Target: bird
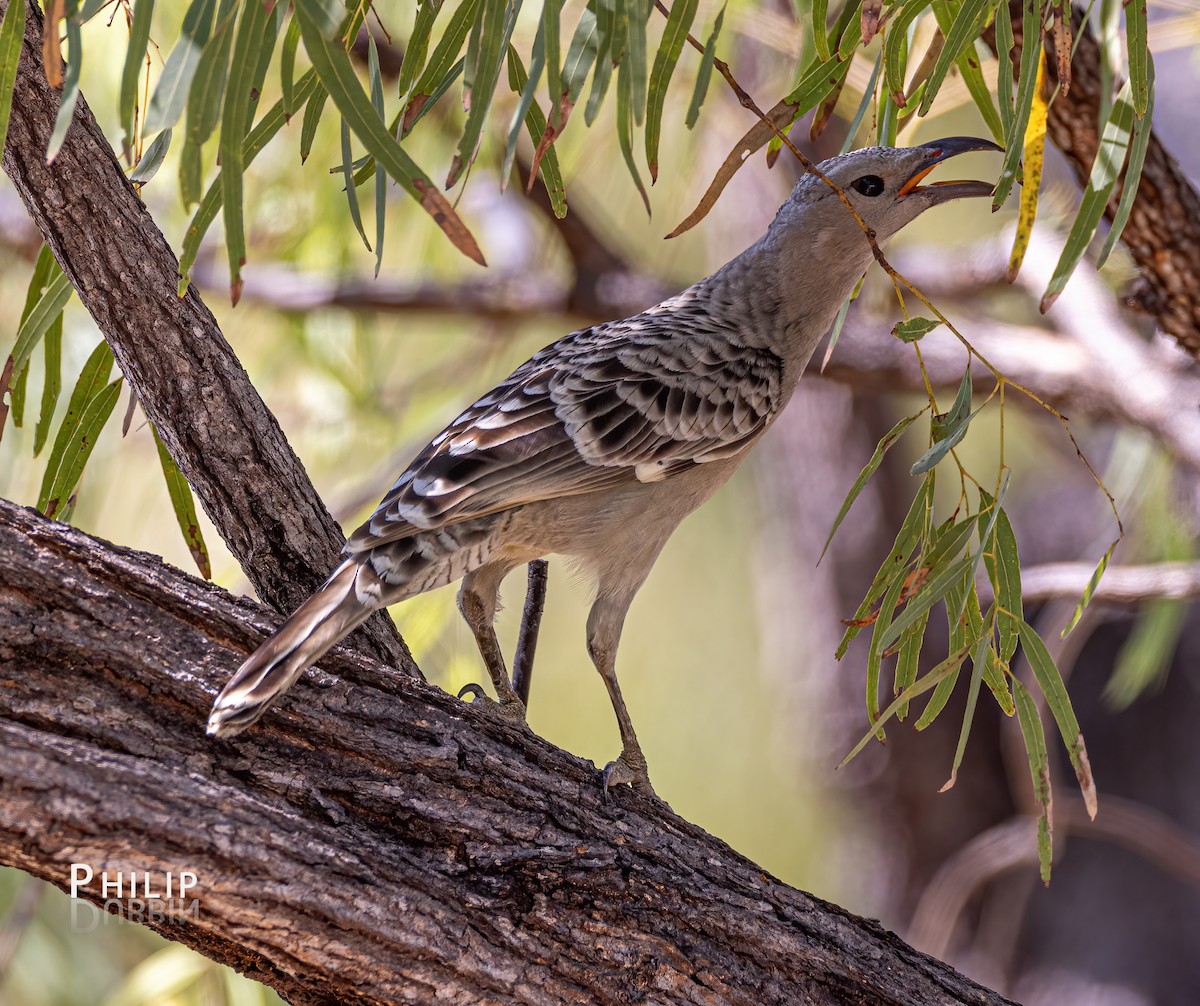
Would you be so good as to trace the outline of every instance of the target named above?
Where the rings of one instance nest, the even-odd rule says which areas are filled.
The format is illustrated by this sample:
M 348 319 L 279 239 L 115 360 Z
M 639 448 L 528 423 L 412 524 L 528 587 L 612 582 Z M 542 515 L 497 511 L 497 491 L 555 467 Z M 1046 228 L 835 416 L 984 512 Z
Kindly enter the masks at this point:
M 988 140 L 958 135 L 907 148 L 869 147 L 831 158 L 801 176 L 762 237 L 716 272 L 638 315 L 577 330 L 543 348 L 457 416 L 412 461 L 344 548 L 345 559 L 319 588 L 241 665 L 215 700 L 207 725 L 209 735 L 232 736 L 254 723 L 310 666 L 375 611 L 461 578 L 458 603 L 495 688 L 499 712 L 523 722 L 525 707 L 512 687 L 494 625 L 501 582 L 514 567 L 549 554 L 565 555 L 590 576 L 596 588 L 586 625 L 586 648 L 607 689 L 619 727 L 621 752 L 602 772 L 603 791 L 621 783 L 653 795 L 648 767 L 618 684 L 615 658 L 629 606 L 676 526 L 726 482 L 785 407 L 818 343 L 874 258 L 874 249 L 928 209 L 960 198 L 990 196 L 994 186 L 980 181 L 921 182 L 940 162 L 966 152 L 1003 149 Z

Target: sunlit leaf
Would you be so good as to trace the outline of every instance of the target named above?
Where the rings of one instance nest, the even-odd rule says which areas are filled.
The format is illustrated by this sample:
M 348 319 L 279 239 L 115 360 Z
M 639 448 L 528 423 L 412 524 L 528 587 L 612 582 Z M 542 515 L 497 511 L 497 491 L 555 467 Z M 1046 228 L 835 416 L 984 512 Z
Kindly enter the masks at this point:
M 912 422 L 924 414 L 923 410 L 900 421 L 879 441 L 872 455 L 855 480 L 840 508 L 821 552 L 818 562 L 822 559 L 839 527 L 860 493 L 881 463 L 886 452 L 899 438 Z
M 236 5 L 228 0 L 222 0 L 222 6 L 218 12 L 216 28 L 203 50 L 187 102 L 187 123 L 179 173 L 181 199 L 187 207 L 198 202 L 201 194 L 202 178 L 201 154 L 203 145 L 213 133 L 220 121 L 236 24 Z
M 572 105 L 578 101 L 589 72 L 597 57 L 599 42 L 599 33 L 596 0 L 589 0 L 589 6 L 582 11 L 562 68 L 562 100 Z M 557 111 L 551 115 L 553 120 L 557 121 Z
M 480 43 L 474 78 L 470 83 L 470 105 L 463 131 L 445 183 L 446 188 L 453 186 L 474 158 L 484 124 L 488 116 L 503 60 L 514 26 L 520 4 L 510 4 L 505 0 L 483 0 L 482 17 L 480 23 Z
M 1030 767 L 1034 798 L 1041 809 L 1038 824 L 1038 848 L 1041 878 L 1044 884 L 1049 884 L 1051 874 L 1052 854 L 1051 788 L 1048 757 L 1043 726 L 1034 700 L 1030 692 L 1019 680 L 1014 678 L 1013 683 L 1018 720 L 1022 732 Z
M 202 576 L 206 579 L 211 579 L 211 564 L 201 529 L 194 499 L 189 485 L 157 433 L 152 427 L 159 458 L 174 512 L 185 542 Z
M 897 104 L 903 105 L 908 55 L 908 44 L 909 28 L 915 20 L 929 8 L 931 0 L 913 0 L 899 8 L 897 13 L 888 20 L 884 38 L 884 69 L 887 88 L 894 96 L 898 96 Z
M 299 22 L 293 17 L 289 22 L 281 51 L 280 64 L 280 77 L 282 97 L 282 105 L 285 117 L 289 120 L 299 107 L 296 97 L 295 86 L 295 60 L 300 38 Z
M 1083 737 L 1061 675 L 1044 643 L 1032 627 L 1022 619 L 1017 625 L 1023 649 L 1035 677 L 1058 727 L 1076 775 L 1089 817 L 1094 819 L 1097 811 L 1097 796 Z
M 25 14 L 24 3 L 10 2 L 0 23 L 0 151 L 4 148 L 10 116 L 15 82 L 24 34 Z
M 822 61 L 826 61 L 831 57 L 827 35 L 828 0 L 812 0 L 811 7 L 811 27 L 812 37 L 818 59 Z
M 1013 104 L 1013 70 L 1012 51 L 1015 45 L 1010 9 L 1007 3 L 1002 3 L 997 6 L 994 25 L 998 66 L 997 89 L 998 106 L 1003 136 L 997 141 L 1006 146 L 1007 138 L 1013 136 L 1013 119 L 1015 114 Z
M 645 134 L 646 155 L 652 182 L 657 181 L 658 169 L 658 158 L 662 119 L 667 89 L 694 19 L 698 6 L 698 0 L 674 0 L 666 24 L 650 75 Z
M 47 440 L 50 427 L 61 391 L 61 358 L 63 327 L 63 318 L 61 312 L 47 329 L 44 339 L 44 381 L 39 416 L 35 429 L 33 453 L 35 457 L 39 455 Z
M 728 0 L 724 1 L 714 21 L 712 29 L 707 39 L 701 59 L 686 120 L 686 127 L 692 129 L 698 120 L 701 108 L 706 96 L 714 66 L 716 45 L 722 28 Z
M 346 13 L 346 7 L 342 0 L 294 0 L 297 7 L 303 7 L 307 20 L 326 38 L 332 40 L 338 33 Z M 357 36 L 357 28 L 353 33 Z

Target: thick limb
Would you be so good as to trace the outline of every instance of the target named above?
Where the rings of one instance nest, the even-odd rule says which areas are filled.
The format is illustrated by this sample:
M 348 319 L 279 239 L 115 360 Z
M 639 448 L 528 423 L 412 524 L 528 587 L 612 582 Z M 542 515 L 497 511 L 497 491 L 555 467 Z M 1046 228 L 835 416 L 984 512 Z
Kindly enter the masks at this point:
M 654 791 L 650 783 L 646 759 L 641 749 L 619 687 L 615 670 L 615 659 L 626 614 L 637 586 L 616 595 L 600 594 L 590 612 L 587 627 L 589 653 L 606 686 L 618 723 L 622 745 L 621 756 L 606 766 L 602 775 L 605 793 L 611 784 L 628 783 L 641 792 L 653 795 Z
M 504 659 L 494 627 L 500 583 L 511 567 L 497 564 L 489 564 L 476 569 L 464 577 L 458 596 L 459 609 L 473 634 L 482 658 L 494 685 L 502 710 L 516 718 L 524 719 L 525 706 L 511 685 Z M 460 694 L 478 686 L 468 686 Z

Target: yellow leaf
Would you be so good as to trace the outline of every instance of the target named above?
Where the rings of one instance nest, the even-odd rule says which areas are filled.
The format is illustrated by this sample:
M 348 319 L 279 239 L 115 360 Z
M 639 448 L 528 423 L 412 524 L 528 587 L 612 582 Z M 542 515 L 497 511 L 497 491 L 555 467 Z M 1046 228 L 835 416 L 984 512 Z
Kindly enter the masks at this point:
M 1010 283 L 1014 281 L 1019 271 L 1028 246 L 1032 229 L 1036 216 L 1044 159 L 1044 152 L 1047 122 L 1047 100 L 1044 93 L 1044 74 L 1045 54 L 1038 61 L 1032 104 L 1024 138 L 1023 156 L 1024 166 L 1023 181 L 1015 240 L 1009 263 L 1007 277 Z

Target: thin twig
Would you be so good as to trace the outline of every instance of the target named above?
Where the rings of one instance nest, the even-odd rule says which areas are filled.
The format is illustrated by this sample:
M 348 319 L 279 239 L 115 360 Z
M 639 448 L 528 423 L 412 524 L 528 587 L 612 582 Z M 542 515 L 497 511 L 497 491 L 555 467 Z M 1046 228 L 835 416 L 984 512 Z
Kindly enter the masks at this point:
M 512 675 L 513 687 L 524 704 L 528 706 L 534 659 L 547 590 L 548 562 L 544 559 L 536 559 L 528 564 L 528 587 L 516 650 L 514 655 Z

